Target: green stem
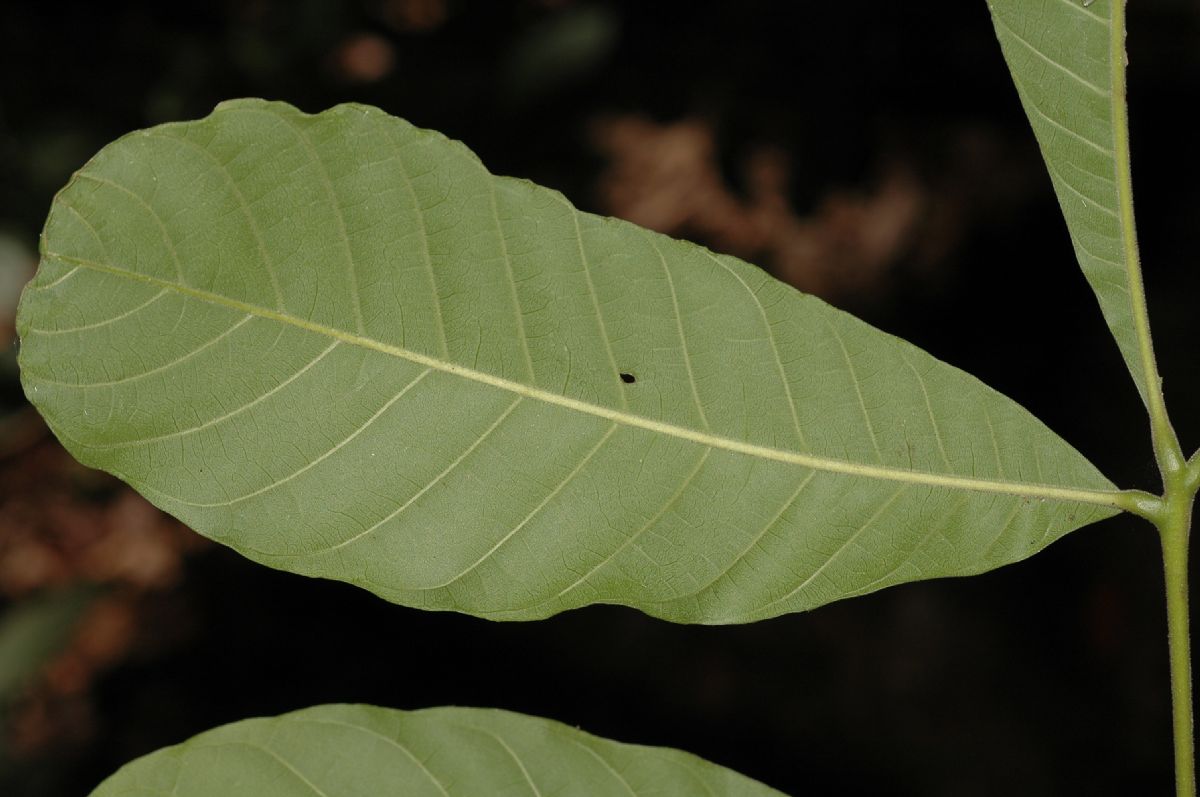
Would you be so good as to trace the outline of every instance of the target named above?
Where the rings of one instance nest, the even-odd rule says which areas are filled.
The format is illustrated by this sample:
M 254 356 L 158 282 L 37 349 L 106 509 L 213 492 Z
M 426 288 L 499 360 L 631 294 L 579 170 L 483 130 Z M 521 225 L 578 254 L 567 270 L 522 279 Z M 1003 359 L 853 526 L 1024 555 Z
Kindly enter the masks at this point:
M 1193 492 L 1200 490 L 1200 451 L 1197 451 L 1188 462 L 1185 477 L 1185 484 L 1187 488 Z
M 1149 414 L 1154 451 L 1163 481 L 1164 493 L 1158 506 L 1144 499 L 1136 502 L 1158 528 L 1162 544 L 1167 603 L 1177 797 L 1196 797 L 1188 593 L 1188 549 L 1193 500 L 1200 483 L 1200 466 L 1196 457 L 1186 462 L 1166 408 L 1152 340 L 1135 230 L 1126 94 L 1125 23 L 1126 0 L 1114 0 L 1111 5 L 1110 71 L 1112 94 L 1112 114 L 1118 207 L 1132 314 L 1141 364 L 1141 386 Z
M 1194 754 L 1192 680 L 1190 650 L 1188 590 L 1188 548 L 1194 491 L 1186 488 L 1179 477 L 1169 487 L 1165 511 L 1158 524 L 1161 538 L 1166 586 L 1174 740 L 1176 787 L 1176 797 L 1196 797 L 1196 787 Z
M 1131 308 L 1141 363 L 1142 390 L 1150 417 L 1154 451 L 1165 482 L 1167 475 L 1184 467 L 1183 453 L 1166 411 L 1152 340 L 1136 235 L 1132 187 L 1126 89 L 1125 36 L 1125 0 L 1114 0 L 1111 7 L 1110 70 L 1112 95 L 1111 99 L 1118 206 Z

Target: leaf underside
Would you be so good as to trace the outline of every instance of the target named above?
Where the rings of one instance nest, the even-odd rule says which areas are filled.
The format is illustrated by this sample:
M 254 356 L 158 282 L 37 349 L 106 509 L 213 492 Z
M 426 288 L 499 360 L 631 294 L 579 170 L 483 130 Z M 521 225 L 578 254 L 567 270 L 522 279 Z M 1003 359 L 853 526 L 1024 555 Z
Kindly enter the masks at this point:
M 18 320 L 24 390 L 76 458 L 120 477 L 203 534 L 272 567 L 359 584 L 396 603 L 505 619 L 533 619 L 591 603 L 619 603 L 674 621 L 724 623 L 766 618 L 915 579 L 976 573 L 1027 557 L 1074 528 L 1112 514 L 1112 485 L 1075 450 L 1017 405 L 969 376 L 737 260 L 620 222 L 578 212 L 554 191 L 490 174 L 464 146 L 368 107 L 347 104 L 310 116 L 284 104 L 245 100 L 221 104 L 208 118 L 135 132 L 102 149 L 56 198 L 44 231 L 39 272 L 23 296 Z
M 1147 383 L 1135 326 L 1131 280 L 1141 278 L 1127 260 L 1133 250 L 1133 227 L 1122 225 L 1118 191 L 1122 176 L 1118 166 L 1115 111 L 1117 103 L 1124 104 L 1125 96 L 1115 96 L 1114 69 L 1124 71 L 1124 43 L 1113 46 L 1113 0 L 1098 0 L 1085 6 L 1081 0 L 989 0 L 993 23 L 1018 94 L 1035 133 L 1066 222 L 1077 259 L 1100 304 L 1104 316 L 1144 401 Z
M 91 797 L 389 797 L 482 797 L 554 795 L 587 795 L 621 797 L 691 794 L 718 797 L 779 797 L 780 793 L 746 777 L 680 751 L 617 743 L 551 721 L 498 710 L 441 708 L 409 712 L 358 705 L 326 705 L 276 717 L 247 720 L 210 730 L 181 744 L 154 752 L 123 767 L 94 791 Z

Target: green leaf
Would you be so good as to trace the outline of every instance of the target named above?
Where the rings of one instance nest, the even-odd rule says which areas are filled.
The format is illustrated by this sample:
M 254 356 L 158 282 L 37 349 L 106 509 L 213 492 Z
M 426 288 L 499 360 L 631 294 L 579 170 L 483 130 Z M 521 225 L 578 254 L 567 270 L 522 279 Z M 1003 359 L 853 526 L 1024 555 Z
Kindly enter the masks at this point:
M 366 706 L 326 705 L 271 718 L 250 719 L 213 729 L 174 747 L 165 748 L 126 765 L 93 792 L 93 797 L 342 797 L 471 797 L 577 795 L 625 797 L 686 794 L 739 797 L 767 797 L 781 793 L 743 776 L 680 751 L 612 742 L 551 721 L 498 710 L 439 708 L 409 712 Z
M 247 100 L 223 104 L 208 118 L 129 134 L 99 153 L 56 198 L 44 234 L 40 271 L 23 295 L 19 323 L 24 390 L 74 455 L 117 475 L 197 530 L 275 568 L 357 583 L 394 602 L 505 619 L 533 619 L 591 603 L 620 603 L 675 621 L 726 623 L 769 617 L 914 579 L 976 573 L 1024 558 L 1073 529 L 1111 514 L 1126 500 L 1084 458 L 1016 404 L 948 365 L 742 263 L 623 223 L 578 212 L 558 194 L 520 180 L 494 177 L 461 145 L 365 106 L 344 105 L 311 117 L 283 104 Z
M 1125 101 L 1125 66 L 1123 0 L 1099 0 L 1086 4 L 1081 0 L 988 0 L 993 22 L 1016 89 L 1035 133 L 1062 210 L 1080 266 L 1097 297 L 1106 320 L 1144 401 L 1153 402 L 1147 391 L 1158 391 L 1150 346 L 1129 189 L 1129 156 Z

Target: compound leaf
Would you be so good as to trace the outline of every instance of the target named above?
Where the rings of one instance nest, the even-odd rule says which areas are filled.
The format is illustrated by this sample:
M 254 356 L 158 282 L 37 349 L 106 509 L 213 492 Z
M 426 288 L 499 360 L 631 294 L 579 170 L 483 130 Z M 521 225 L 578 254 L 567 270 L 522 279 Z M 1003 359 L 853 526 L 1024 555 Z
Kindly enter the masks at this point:
M 719 797 L 780 797 L 780 793 L 744 776 L 676 750 L 624 744 L 600 738 L 552 721 L 503 711 L 465 708 L 438 708 L 409 712 L 358 705 L 324 705 L 276 717 L 246 720 L 207 731 L 179 745 L 160 750 L 126 765 L 92 792 L 92 797 L 396 797 L 530 797 L 571 794 L 620 797 L 691 794 Z
M 463 145 L 364 106 L 345 105 L 311 116 L 283 104 L 246 100 L 222 104 L 209 118 L 132 133 L 102 150 L 55 199 L 44 234 L 39 272 L 24 294 L 19 319 L 23 387 L 67 448 L 84 463 L 113 472 L 200 532 L 272 567 L 359 584 L 396 603 L 505 619 L 532 619 L 591 603 L 622 603 L 674 621 L 723 623 L 771 617 L 914 579 L 976 573 L 1024 558 L 1072 529 L 1114 513 L 1124 498 L 1082 456 L 1014 402 L 940 361 L 738 261 L 619 222 L 578 212 L 557 193 L 514 179 L 493 177 Z

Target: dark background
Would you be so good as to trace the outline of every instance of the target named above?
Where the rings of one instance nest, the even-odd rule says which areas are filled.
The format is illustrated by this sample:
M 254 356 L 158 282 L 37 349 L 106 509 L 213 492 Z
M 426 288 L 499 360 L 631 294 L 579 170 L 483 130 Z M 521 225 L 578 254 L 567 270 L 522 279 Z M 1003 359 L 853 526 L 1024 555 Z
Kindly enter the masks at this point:
M 0 336 L 11 335 L 11 312 L 53 193 L 100 147 L 127 130 L 200 116 L 225 97 L 264 96 L 316 111 L 345 100 L 365 102 L 467 142 L 496 173 L 525 176 L 561 190 L 581 208 L 632 218 L 743 256 L 977 375 L 1037 414 L 1121 485 L 1159 489 L 1142 408 L 1076 264 L 1048 179 L 999 52 L 983 0 L 917 3 L 360 0 L 193 2 L 8 2 L 0 12 Z M 1030 561 L 973 579 L 919 583 L 747 627 L 678 627 L 620 608 L 589 608 L 534 624 L 499 624 L 390 606 L 355 588 L 268 571 L 198 539 L 143 506 L 120 485 L 71 464 L 23 402 L 15 371 L 15 341 L 0 363 L 0 608 L 6 615 L 70 594 L 34 674 L 0 697 L 0 795 L 82 795 L 127 760 L 220 723 L 327 702 L 366 702 L 408 709 L 443 704 L 497 706 L 553 718 L 614 739 L 682 748 L 796 794 L 990 795 L 1165 794 L 1171 789 L 1170 705 L 1157 543 L 1150 525 L 1120 517 L 1080 531 Z M 1200 6 L 1192 0 L 1139 0 L 1129 10 L 1130 93 L 1136 194 L 1144 268 L 1168 402 L 1187 452 L 1200 443 L 1193 347 L 1200 170 L 1194 114 L 1200 95 Z M 873 230 L 895 233 L 872 245 Z

